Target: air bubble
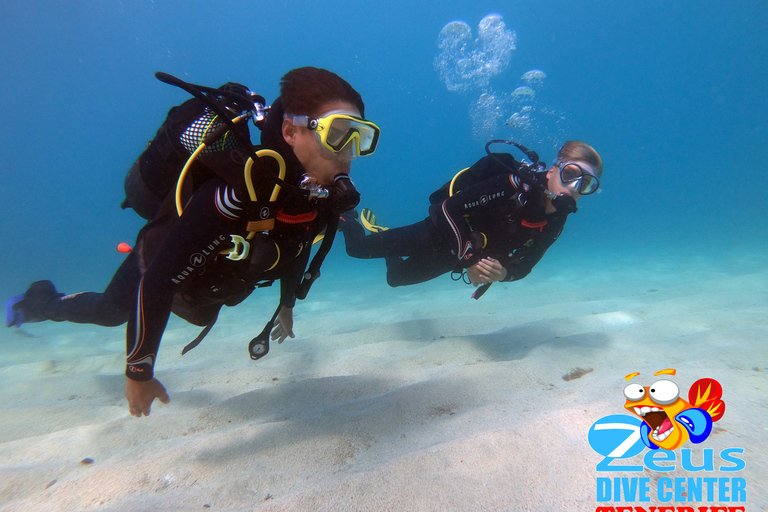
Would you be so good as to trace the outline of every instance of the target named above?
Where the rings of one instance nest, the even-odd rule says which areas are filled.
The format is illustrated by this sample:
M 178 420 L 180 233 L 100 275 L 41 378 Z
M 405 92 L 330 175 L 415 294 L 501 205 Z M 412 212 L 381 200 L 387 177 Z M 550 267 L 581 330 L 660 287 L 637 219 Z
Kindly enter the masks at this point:
M 434 62 L 434 66 L 449 91 L 461 92 L 474 88 L 482 89 L 488 85 L 490 78 L 503 72 L 509 65 L 512 52 L 515 48 L 516 36 L 514 32 L 507 29 L 502 17 L 497 14 L 491 14 L 482 19 L 478 27 L 478 39 L 473 40 L 470 26 L 461 21 L 453 21 L 444 26 L 439 34 L 437 44 L 440 51 Z

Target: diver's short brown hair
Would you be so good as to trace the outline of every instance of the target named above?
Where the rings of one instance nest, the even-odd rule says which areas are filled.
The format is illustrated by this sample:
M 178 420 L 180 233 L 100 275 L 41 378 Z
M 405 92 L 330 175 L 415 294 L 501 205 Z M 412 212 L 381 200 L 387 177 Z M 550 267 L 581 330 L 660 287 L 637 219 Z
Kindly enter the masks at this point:
M 594 148 L 587 144 L 581 141 L 567 141 L 559 151 L 557 157 L 561 162 L 578 161 L 588 164 L 593 168 L 600 178 L 603 164 L 601 158 Z
M 356 106 L 360 112 L 361 116 L 364 116 L 364 105 L 361 95 L 346 81 L 334 73 L 325 69 L 312 67 L 302 67 L 291 70 L 282 77 L 280 84 L 280 90 L 284 111 L 292 114 L 316 117 L 324 113 L 319 111 L 324 104 L 335 101 L 342 101 L 350 103 Z

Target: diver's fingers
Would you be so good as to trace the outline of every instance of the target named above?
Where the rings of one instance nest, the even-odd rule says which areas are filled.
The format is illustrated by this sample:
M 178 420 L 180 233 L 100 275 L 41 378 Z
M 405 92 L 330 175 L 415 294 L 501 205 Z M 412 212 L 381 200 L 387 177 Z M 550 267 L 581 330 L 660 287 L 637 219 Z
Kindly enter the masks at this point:
M 478 262 L 478 268 L 483 275 L 489 277 L 496 277 L 500 276 L 503 271 L 503 267 L 499 261 L 491 258 L 484 258 Z
M 287 337 L 294 338 L 296 338 L 295 337 L 294 333 L 290 330 L 286 330 L 288 331 L 283 331 L 279 340 L 278 339 L 278 344 L 282 343 Z
M 494 270 L 491 266 L 484 263 L 481 260 L 477 265 L 478 271 L 481 277 L 486 278 L 491 278 L 494 274 Z
M 286 329 L 281 323 L 277 323 L 275 327 L 271 333 L 271 341 L 277 341 L 278 344 L 282 343 L 287 337 L 295 338 L 295 336 L 291 329 Z

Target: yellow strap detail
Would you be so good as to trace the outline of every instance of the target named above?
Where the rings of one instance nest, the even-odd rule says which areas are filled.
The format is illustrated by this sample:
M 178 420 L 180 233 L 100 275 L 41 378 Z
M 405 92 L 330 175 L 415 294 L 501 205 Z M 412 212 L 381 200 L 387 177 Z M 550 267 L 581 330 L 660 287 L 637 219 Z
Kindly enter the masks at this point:
M 218 115 L 214 115 L 214 117 L 209 121 L 199 139 L 198 144 L 203 144 L 203 142 L 209 131 L 211 127 L 218 117 Z
M 206 146 L 203 142 L 200 144 L 187 161 L 180 174 L 177 184 L 175 196 L 176 202 L 176 207 L 179 217 L 183 214 L 182 196 L 183 182 L 193 162 Z
M 456 180 L 461 174 L 469 169 L 469 167 L 467 167 L 457 173 L 452 179 L 449 186 L 449 197 L 452 197 L 454 194 L 454 184 Z
M 180 218 L 183 212 L 182 195 L 183 183 L 192 164 L 201 152 L 205 149 L 206 145 L 201 142 L 197 149 L 194 151 L 185 164 L 179 176 L 177 183 L 175 195 L 177 212 Z M 246 113 L 233 119 L 233 123 L 236 123 L 249 116 Z M 206 128 L 207 133 L 208 128 Z
M 273 230 L 275 222 L 274 219 L 266 219 L 264 220 L 256 221 L 252 221 L 248 222 L 246 229 L 250 232 L 248 238 L 249 239 L 253 237 L 252 233 Z
M 183 212 L 182 195 L 183 183 L 193 162 L 206 147 L 205 143 L 201 143 L 186 162 L 177 182 L 176 191 L 175 195 L 177 212 L 180 218 Z M 259 221 L 252 221 L 247 224 L 246 228 L 248 232 L 245 240 L 252 240 L 257 232 L 268 231 L 274 228 L 274 217 Z M 286 171 L 286 167 L 285 162 L 282 156 L 274 150 L 267 149 L 263 149 L 256 152 L 256 157 L 269 157 L 273 158 L 278 162 L 279 170 L 278 175 L 281 180 L 285 179 Z M 250 157 L 244 167 L 244 176 L 250 199 L 255 202 L 257 199 L 253 184 L 252 169 L 254 162 Z M 270 197 L 270 201 L 275 202 L 281 189 L 281 184 L 276 184 Z M 245 114 L 233 119 L 234 124 L 249 116 Z M 278 262 L 276 261 L 270 269 L 274 267 Z M 224 134 L 225 138 L 229 131 Z M 225 250 L 222 254 L 229 252 Z M 279 246 L 277 249 L 279 254 Z
M 277 257 L 273 265 L 268 268 L 267 271 L 269 271 L 275 268 L 275 267 L 278 263 L 280 259 L 281 254 L 279 245 L 277 244 L 273 241 L 274 244 L 277 251 Z
M 256 152 L 257 157 L 261 158 L 265 156 L 275 159 L 278 163 L 279 167 L 279 171 L 278 175 L 281 180 L 285 179 L 286 171 L 286 167 L 285 162 L 282 156 L 274 150 L 267 149 L 263 149 Z M 252 158 L 249 158 L 246 163 L 244 169 L 244 177 L 249 195 L 250 199 L 255 202 L 257 199 L 253 184 L 252 169 L 254 162 Z M 277 198 L 281 189 L 280 184 L 276 184 L 270 197 L 270 201 L 274 202 Z

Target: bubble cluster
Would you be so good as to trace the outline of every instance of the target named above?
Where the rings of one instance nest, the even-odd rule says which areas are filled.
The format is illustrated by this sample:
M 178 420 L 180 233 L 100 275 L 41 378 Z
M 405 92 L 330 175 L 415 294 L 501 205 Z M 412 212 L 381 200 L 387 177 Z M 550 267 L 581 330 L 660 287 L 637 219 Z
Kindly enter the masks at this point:
M 528 71 L 521 76 L 521 80 L 522 80 L 528 84 L 539 84 L 543 82 L 544 78 L 546 78 L 546 74 L 543 71 L 536 69 Z
M 479 140 L 486 140 L 500 137 L 520 141 L 542 150 L 557 150 L 567 135 L 567 120 L 564 114 L 539 100 L 536 83 L 534 87 L 520 86 L 509 92 L 498 92 L 490 88 L 481 93 L 477 100 L 472 102 L 469 108 L 469 116 L 472 123 L 473 135 Z
M 539 94 L 543 89 L 547 74 L 539 69 L 532 69 L 522 74 L 517 84 L 502 88 L 500 93 L 490 87 L 491 79 L 504 72 L 510 65 L 512 53 L 516 48 L 516 34 L 506 26 L 501 15 L 489 14 L 478 24 L 478 37 L 474 38 L 470 26 L 462 21 L 454 21 L 445 25 L 438 35 L 437 45 L 439 50 L 433 65 L 450 92 L 473 92 L 479 96 L 470 104 L 469 113 L 474 136 L 481 140 L 499 136 L 510 137 L 533 144 L 557 147 L 563 135 L 565 117 L 540 101 Z
M 471 28 L 463 21 L 454 21 L 444 26 L 439 35 L 437 43 L 439 52 L 434 61 L 434 65 L 449 91 L 463 92 L 473 88 L 483 88 L 488 86 L 490 79 L 506 70 L 511 60 L 511 53 L 515 50 L 516 36 L 514 32 L 507 29 L 501 15 L 491 14 L 482 19 L 478 27 L 478 39 L 473 39 Z
M 473 127 L 473 132 L 477 135 L 490 135 L 494 133 L 502 116 L 502 106 L 496 95 L 491 92 L 487 92 L 481 94 L 477 101 L 471 106 L 469 112 Z
M 511 94 L 512 99 L 513 98 L 527 99 L 532 100 L 535 96 L 535 92 L 531 87 L 525 86 L 520 86 L 515 89 Z

